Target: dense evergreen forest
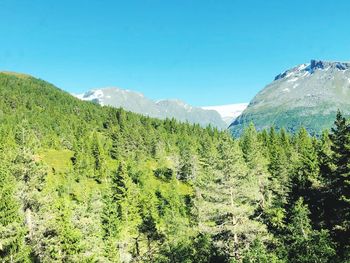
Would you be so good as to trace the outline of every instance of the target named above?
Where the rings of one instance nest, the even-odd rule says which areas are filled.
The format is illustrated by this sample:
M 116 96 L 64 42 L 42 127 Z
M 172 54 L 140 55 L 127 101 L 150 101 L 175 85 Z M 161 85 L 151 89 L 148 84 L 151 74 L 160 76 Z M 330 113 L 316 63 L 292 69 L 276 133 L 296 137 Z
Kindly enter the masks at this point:
M 350 262 L 350 124 L 339 112 L 332 130 L 317 138 L 311 137 L 304 128 L 294 135 L 272 129 L 268 131 L 257 132 L 252 124 L 239 139 L 235 139 L 227 132 L 221 132 L 211 127 L 203 128 L 169 119 L 162 121 L 112 108 L 81 101 L 45 82 L 26 75 L 0 73 L 0 262 L 184 262 L 188 263 L 279 262 Z

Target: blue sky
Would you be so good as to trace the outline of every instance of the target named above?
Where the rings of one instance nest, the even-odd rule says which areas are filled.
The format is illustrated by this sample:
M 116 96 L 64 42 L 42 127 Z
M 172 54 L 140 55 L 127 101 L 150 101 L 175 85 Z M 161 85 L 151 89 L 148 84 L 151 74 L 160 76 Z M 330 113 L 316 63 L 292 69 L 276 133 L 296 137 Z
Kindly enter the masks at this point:
M 218 1 L 200 0 L 85 1 L 69 0 L 0 0 L 0 70 L 7 70 L 28 73 L 46 80 L 65 90 L 72 92 L 81 92 L 93 88 L 113 86 L 140 91 L 152 99 L 179 98 L 194 105 L 216 105 L 248 101 L 280 72 L 295 65 L 307 62 L 311 59 L 338 60 L 344 61 L 350 60 L 350 22 L 349 17 L 350 1 L 345 0 L 331 1 L 309 0 L 277 1 L 222 0 Z

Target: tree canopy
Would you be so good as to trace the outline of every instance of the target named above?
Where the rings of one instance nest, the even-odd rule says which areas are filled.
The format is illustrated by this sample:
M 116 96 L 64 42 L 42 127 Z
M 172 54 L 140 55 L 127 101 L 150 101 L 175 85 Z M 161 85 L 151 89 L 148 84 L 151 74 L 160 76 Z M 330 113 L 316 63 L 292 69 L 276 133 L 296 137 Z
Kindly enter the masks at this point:
M 158 120 L 118 109 L 81 101 L 44 81 L 30 77 L 0 73 L 0 257 L 2 262 L 201 262 L 349 262 L 350 258 L 350 124 L 339 111 L 333 129 L 319 138 L 311 137 L 304 128 L 295 134 L 288 134 L 284 129 L 257 132 L 252 123 L 240 138 L 235 139 L 228 132 L 178 122 L 174 119 Z

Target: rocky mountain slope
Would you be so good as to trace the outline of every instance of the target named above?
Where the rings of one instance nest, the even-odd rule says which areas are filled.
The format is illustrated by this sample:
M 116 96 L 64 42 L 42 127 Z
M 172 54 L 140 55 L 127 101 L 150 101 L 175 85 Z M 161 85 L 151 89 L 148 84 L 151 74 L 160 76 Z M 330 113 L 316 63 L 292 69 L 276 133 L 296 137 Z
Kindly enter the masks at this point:
M 145 97 L 143 94 L 136 92 L 112 87 L 112 88 L 97 89 L 89 91 L 85 93 L 76 95 L 75 96 L 83 100 L 95 102 L 102 105 L 107 105 L 115 107 L 121 107 L 130 111 L 148 116 L 162 119 L 169 118 L 174 118 L 180 121 L 192 123 L 197 123 L 202 126 L 206 126 L 210 124 L 220 129 L 226 129 L 228 126 L 217 111 L 210 109 L 203 109 L 198 107 L 194 107 L 179 100 L 166 100 L 154 101 Z
M 322 130 L 329 129 L 332 125 L 337 109 L 340 109 L 347 116 L 350 112 L 350 63 L 340 62 L 330 62 L 311 60 L 311 62 L 306 64 L 302 64 L 286 71 L 276 76 L 273 82 L 269 84 L 255 96 L 248 106 L 238 118 L 230 125 L 230 129 L 233 134 L 237 136 L 241 134 L 242 130 L 252 121 L 259 130 L 273 126 L 278 129 L 284 127 L 289 131 L 294 132 L 302 126 L 306 127 L 309 132 L 313 134 L 320 134 Z

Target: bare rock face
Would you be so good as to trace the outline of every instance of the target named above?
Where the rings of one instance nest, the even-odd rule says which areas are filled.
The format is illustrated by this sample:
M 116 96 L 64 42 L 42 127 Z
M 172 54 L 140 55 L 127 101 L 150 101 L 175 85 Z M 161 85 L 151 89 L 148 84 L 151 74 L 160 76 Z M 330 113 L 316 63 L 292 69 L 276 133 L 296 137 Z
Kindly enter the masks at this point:
M 350 63 L 346 62 L 332 62 L 313 60 L 309 63 L 299 65 L 276 76 L 273 82 L 269 84 L 255 96 L 246 109 L 229 127 L 233 135 L 239 136 L 243 130 L 250 122 L 254 123 L 257 129 L 261 130 L 272 126 L 278 129 L 284 127 L 289 131 L 294 132 L 303 126 L 312 134 L 320 134 L 322 130 L 331 128 L 338 108 L 346 115 L 350 115 Z

